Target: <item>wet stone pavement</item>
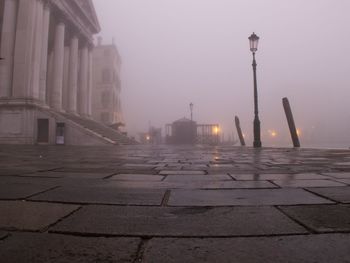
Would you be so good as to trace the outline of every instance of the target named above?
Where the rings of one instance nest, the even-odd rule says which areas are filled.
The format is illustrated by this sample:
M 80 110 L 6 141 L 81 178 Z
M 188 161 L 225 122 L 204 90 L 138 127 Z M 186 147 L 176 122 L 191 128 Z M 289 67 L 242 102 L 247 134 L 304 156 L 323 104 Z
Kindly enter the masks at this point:
M 45 146 L 0 146 L 0 262 L 149 262 L 235 262 L 240 263 L 263 262 L 287 262 L 291 263 L 312 262 L 350 262 L 350 150 L 287 149 L 267 148 L 259 149 L 232 147 L 182 146 L 65 147 Z

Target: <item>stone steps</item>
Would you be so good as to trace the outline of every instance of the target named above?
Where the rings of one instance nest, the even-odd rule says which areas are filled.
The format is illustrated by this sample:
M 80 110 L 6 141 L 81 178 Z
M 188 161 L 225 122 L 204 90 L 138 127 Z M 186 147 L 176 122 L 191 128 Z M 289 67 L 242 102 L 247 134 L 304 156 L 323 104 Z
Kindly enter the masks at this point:
M 136 142 L 120 132 L 109 127 L 105 125 L 90 119 L 84 118 L 77 116 L 69 114 L 61 113 L 64 117 L 76 123 L 81 126 L 94 132 L 115 142 L 115 144 L 121 145 L 125 145 L 136 144 Z

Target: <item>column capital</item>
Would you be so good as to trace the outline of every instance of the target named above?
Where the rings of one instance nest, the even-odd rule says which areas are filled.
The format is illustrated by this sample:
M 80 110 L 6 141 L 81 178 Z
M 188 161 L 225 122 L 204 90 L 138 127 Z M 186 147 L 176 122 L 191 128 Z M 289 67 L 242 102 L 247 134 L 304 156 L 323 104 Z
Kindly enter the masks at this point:
M 66 24 L 65 22 L 64 19 L 60 18 L 59 18 L 58 17 L 56 26 L 64 26 L 65 28 Z
M 70 40 L 78 40 L 79 42 L 79 36 L 75 34 L 72 34 L 70 38 Z
M 44 10 L 50 9 L 49 10 L 52 8 L 52 4 L 50 0 L 39 0 L 43 3 L 44 6 Z
M 70 28 L 69 28 L 72 38 L 73 36 L 78 38 L 80 43 L 83 39 L 83 35 L 82 33 L 75 25 L 71 24 Z
M 93 44 L 85 39 L 81 40 L 83 39 L 79 39 L 80 41 L 80 49 L 86 49 L 84 48 L 88 49 L 89 52 L 94 46 L 93 45 Z

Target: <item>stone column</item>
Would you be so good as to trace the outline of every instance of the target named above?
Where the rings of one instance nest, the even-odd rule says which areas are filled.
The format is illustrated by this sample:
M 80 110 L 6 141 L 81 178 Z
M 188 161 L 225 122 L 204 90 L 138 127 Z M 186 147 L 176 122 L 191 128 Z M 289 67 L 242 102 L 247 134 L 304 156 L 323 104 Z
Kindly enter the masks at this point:
M 36 1 L 35 24 L 34 39 L 33 58 L 31 66 L 32 70 L 31 87 L 31 96 L 34 98 L 39 99 L 39 90 L 41 62 L 42 47 L 42 43 L 43 15 L 43 3 L 41 0 L 37 1 Z
M 54 59 L 54 52 L 52 51 L 50 51 L 48 55 L 47 74 L 47 78 L 46 83 L 47 81 L 47 86 L 45 90 L 45 99 L 48 105 L 49 103 L 50 105 L 51 95 L 51 89 L 53 81 L 53 77 Z
M 32 91 L 31 79 L 32 77 L 32 67 L 34 44 L 34 36 L 36 21 L 36 8 L 37 0 L 19 0 L 18 3 L 17 23 L 16 30 L 16 36 L 14 54 L 13 77 L 13 88 L 12 95 L 15 97 L 21 97 L 19 98 L 28 97 L 32 97 L 33 92 Z
M 87 117 L 87 94 L 88 88 L 87 90 L 88 82 L 88 48 L 86 45 L 81 49 L 80 68 L 80 74 L 78 92 L 78 113 L 83 117 Z
M 62 97 L 63 77 L 64 55 L 64 44 L 65 26 L 63 22 L 59 22 L 56 26 L 55 30 L 54 51 L 53 74 L 53 81 L 51 89 L 51 93 L 50 106 L 56 110 L 61 111 L 62 107 Z
M 12 92 L 13 63 L 14 49 L 15 40 L 16 32 L 17 8 L 17 0 L 5 0 L 4 5 L 3 23 L 2 28 L 0 57 L 4 59 L 0 61 L 0 97 L 7 97 L 11 96 Z
M 92 46 L 89 50 L 88 57 L 88 82 L 87 101 L 87 114 L 90 118 L 92 115 L 92 100 L 93 82 L 93 49 Z
M 69 110 L 68 109 L 68 101 L 69 83 L 69 70 L 70 52 L 70 47 L 68 46 L 67 45 L 64 49 L 64 64 L 63 79 L 62 98 L 62 109 L 65 111 Z
M 48 57 L 48 38 L 49 34 L 50 14 L 50 10 L 48 6 L 49 5 L 45 5 L 43 13 L 42 35 L 42 50 L 41 57 L 40 74 L 39 93 L 39 97 L 40 101 L 45 102 L 47 102 L 46 99 L 47 75 Z
M 79 41 L 77 37 L 73 36 L 71 40 L 70 48 L 69 69 L 69 80 L 68 87 L 69 85 L 68 94 L 68 112 L 72 113 L 76 113 L 77 109 L 77 103 L 78 81 L 78 49 Z

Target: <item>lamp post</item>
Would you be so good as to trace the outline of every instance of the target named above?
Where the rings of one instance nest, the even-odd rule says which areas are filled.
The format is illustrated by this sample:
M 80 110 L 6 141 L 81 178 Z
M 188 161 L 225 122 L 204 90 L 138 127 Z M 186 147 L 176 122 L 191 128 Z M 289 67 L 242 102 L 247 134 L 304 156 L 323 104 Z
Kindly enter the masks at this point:
M 253 69 L 254 85 L 254 140 L 253 144 L 254 148 L 260 148 L 261 146 L 260 126 L 260 122 L 258 114 L 258 101 L 257 86 L 256 69 L 257 63 L 256 65 L 255 54 L 256 53 L 258 44 L 259 38 L 253 31 L 253 34 L 248 38 L 250 43 L 250 49 L 253 55 L 253 61 L 252 65 Z
M 189 106 L 190 106 L 191 118 L 191 123 L 193 120 L 193 106 L 194 106 L 192 102 L 191 102 Z
M 190 134 L 191 138 L 190 139 L 191 143 L 195 143 L 196 135 L 196 126 L 194 126 L 193 119 L 193 108 L 194 104 L 192 102 L 188 105 L 190 106 L 191 120 L 190 127 L 191 131 L 190 129 Z

